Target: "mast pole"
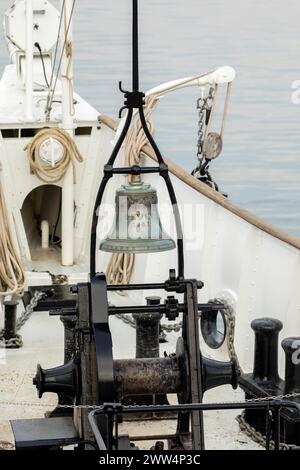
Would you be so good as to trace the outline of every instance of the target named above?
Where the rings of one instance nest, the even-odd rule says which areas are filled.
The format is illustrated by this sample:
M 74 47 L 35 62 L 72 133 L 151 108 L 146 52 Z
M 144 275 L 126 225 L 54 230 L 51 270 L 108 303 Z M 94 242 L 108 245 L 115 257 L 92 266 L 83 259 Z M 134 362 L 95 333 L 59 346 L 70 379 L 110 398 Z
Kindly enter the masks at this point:
M 25 114 L 25 118 L 26 122 L 32 122 L 34 118 L 33 115 L 33 4 L 32 0 L 26 0 L 26 95 Z
M 73 71 L 72 48 L 72 24 L 73 0 L 62 0 L 62 5 L 64 5 L 63 16 L 63 32 L 62 41 L 63 55 L 61 71 L 62 93 L 62 116 L 63 114 L 62 125 L 63 129 L 67 131 L 72 138 L 74 138 L 74 115 L 73 92 Z M 69 166 L 63 181 L 62 192 L 62 265 L 67 266 L 72 266 L 74 262 L 74 193 L 73 170 L 72 165 Z
M 132 44 L 132 54 L 133 62 L 132 60 L 133 65 L 132 74 L 132 87 L 134 92 L 139 90 L 139 46 L 138 35 L 139 31 L 138 26 L 138 0 L 133 0 L 133 11 Z

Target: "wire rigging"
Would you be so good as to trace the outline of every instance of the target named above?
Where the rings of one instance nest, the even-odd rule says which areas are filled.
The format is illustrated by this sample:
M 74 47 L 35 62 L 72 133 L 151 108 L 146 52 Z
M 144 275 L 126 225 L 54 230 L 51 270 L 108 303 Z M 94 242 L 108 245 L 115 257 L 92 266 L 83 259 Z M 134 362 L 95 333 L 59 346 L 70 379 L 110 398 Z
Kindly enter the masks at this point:
M 63 14 L 65 6 L 65 0 L 63 0 L 62 6 L 61 9 L 60 20 L 59 24 L 57 37 L 55 50 L 53 64 L 50 81 L 50 89 L 52 86 L 53 80 L 54 78 L 55 68 L 58 50 L 60 39 L 61 30 L 63 18 Z
M 76 0 L 73 0 L 73 2 L 68 22 L 66 26 L 65 37 L 59 62 L 55 79 L 53 87 L 52 86 L 53 79 L 54 77 L 54 73 L 55 63 L 54 63 L 52 76 L 51 76 L 49 93 L 46 108 L 46 120 L 49 121 L 52 108 L 52 105 L 54 101 L 54 96 L 58 80 L 59 75 L 61 68 L 64 54 L 66 49 L 68 45 L 68 36 L 75 8 Z M 58 47 L 62 25 L 63 13 L 66 5 L 64 0 L 62 7 L 60 24 L 59 27 L 57 42 L 55 54 L 55 62 L 56 62 Z

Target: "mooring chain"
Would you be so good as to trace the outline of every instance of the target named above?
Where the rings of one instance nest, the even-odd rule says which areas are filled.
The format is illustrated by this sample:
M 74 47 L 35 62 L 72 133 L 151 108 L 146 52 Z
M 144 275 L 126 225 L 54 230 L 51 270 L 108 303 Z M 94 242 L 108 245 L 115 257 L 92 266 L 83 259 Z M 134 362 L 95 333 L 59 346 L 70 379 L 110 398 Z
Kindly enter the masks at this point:
M 300 393 L 290 393 L 290 394 L 275 396 L 256 398 L 247 399 L 241 402 L 231 401 L 227 401 L 217 402 L 213 404 L 217 406 L 230 405 L 243 405 L 246 403 L 255 403 L 271 401 L 277 401 L 294 398 L 300 398 Z M 20 402 L 0 401 L 0 406 L 20 406 L 25 407 L 50 408 L 55 405 L 52 403 L 42 403 L 24 402 Z M 93 410 L 98 409 L 102 409 L 104 405 L 94 404 L 89 405 L 73 404 L 57 404 L 56 407 L 63 409 L 89 409 Z M 139 405 L 135 405 L 133 406 L 126 406 L 126 409 L 139 408 Z M 159 406 L 168 409 L 170 405 L 166 404 L 167 405 L 161 405 Z M 140 405 L 141 409 L 148 405 Z M 153 405 L 149 405 L 150 409 Z M 282 406 L 284 409 L 284 402 Z M 201 405 L 201 403 L 198 404 Z
M 225 308 L 221 310 L 225 317 L 226 325 L 226 329 L 227 345 L 228 353 L 230 360 L 235 361 L 238 372 L 242 374 L 242 370 L 239 361 L 238 356 L 235 350 L 234 340 L 235 334 L 235 317 L 233 309 L 227 302 L 222 299 L 216 299 L 215 303 L 219 303 L 225 306 Z
M 246 422 L 245 417 L 245 412 L 241 413 L 243 414 L 237 416 L 236 419 L 239 425 L 240 429 L 244 433 L 255 442 L 263 447 L 267 447 L 267 440 L 265 436 L 260 432 L 256 430 L 256 429 Z M 300 450 L 300 446 L 292 444 L 279 443 L 279 450 Z M 275 445 L 274 441 L 270 440 L 269 444 L 269 448 L 274 451 Z
M 119 319 L 124 322 L 123 323 L 128 325 L 135 329 L 136 329 L 136 323 L 134 319 L 133 319 L 131 315 L 126 314 L 118 314 L 114 316 Z
M 202 157 L 204 140 L 206 132 L 205 131 L 205 127 L 210 119 L 210 114 L 212 110 L 213 102 L 215 95 L 215 88 L 210 86 L 208 97 L 201 96 L 197 101 L 198 119 L 198 138 L 197 157 L 200 164 L 202 161 Z
M 0 441 L 0 450 L 3 451 L 9 451 L 14 450 L 15 447 L 14 446 L 12 443 L 5 441 Z
M 198 120 L 198 133 L 197 150 L 197 154 L 198 164 L 193 173 L 194 176 L 201 176 L 200 174 L 203 163 L 203 148 L 206 132 L 205 128 L 208 120 L 210 120 L 210 114 L 212 110 L 213 102 L 215 95 L 215 87 L 210 87 L 209 93 L 206 97 L 203 95 L 197 100 Z
M 20 316 L 17 321 L 16 326 L 16 331 L 18 331 L 24 326 L 31 316 L 38 305 L 39 301 L 47 295 L 41 291 L 36 291 L 33 296 L 30 302 L 24 311 Z M 6 340 L 4 337 L 4 330 L 0 330 L 0 347 L 3 345 L 4 348 L 9 349 L 15 348 L 19 348 L 23 346 L 23 342 L 21 336 L 17 334 L 16 336 L 10 339 Z

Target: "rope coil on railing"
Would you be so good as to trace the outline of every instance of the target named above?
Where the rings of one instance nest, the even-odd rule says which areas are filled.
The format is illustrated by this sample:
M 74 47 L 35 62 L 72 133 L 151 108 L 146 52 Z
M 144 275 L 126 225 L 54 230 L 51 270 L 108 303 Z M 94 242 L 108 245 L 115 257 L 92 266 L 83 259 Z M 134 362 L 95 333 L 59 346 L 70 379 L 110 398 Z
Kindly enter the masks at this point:
M 39 131 L 29 144 L 25 148 L 30 166 L 30 173 L 35 175 L 42 181 L 48 183 L 56 183 L 63 179 L 70 164 L 72 165 L 73 171 L 74 185 L 76 182 L 76 170 L 75 161 L 83 162 L 83 158 L 75 142 L 69 134 L 65 130 L 56 128 L 48 128 Z M 40 157 L 40 147 L 46 139 L 54 139 L 62 145 L 63 149 L 63 154 L 61 159 L 52 165 L 53 164 L 48 164 L 42 161 Z
M 3 190 L 0 182 L 0 297 L 4 297 L 8 295 L 13 295 L 22 296 L 25 284 L 25 275 L 23 267 L 13 241 L 9 224 L 9 219 L 6 205 Z

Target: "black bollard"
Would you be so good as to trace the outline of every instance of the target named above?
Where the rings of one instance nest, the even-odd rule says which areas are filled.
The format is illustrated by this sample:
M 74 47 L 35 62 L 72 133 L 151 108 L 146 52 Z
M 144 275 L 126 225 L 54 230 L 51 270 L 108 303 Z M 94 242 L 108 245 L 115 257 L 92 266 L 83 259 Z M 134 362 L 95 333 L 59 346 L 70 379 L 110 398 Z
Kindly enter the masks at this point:
M 17 349 L 22 346 L 22 342 L 21 337 L 17 335 L 17 308 L 19 302 L 12 298 L 9 300 L 4 300 L 4 330 L 3 337 L 7 345 L 10 349 Z M 15 341 L 8 346 L 10 340 L 15 339 L 19 338 L 19 341 Z
M 132 315 L 136 322 L 136 358 L 152 358 L 159 357 L 159 335 L 160 321 L 163 315 L 159 313 L 144 314 Z M 161 299 L 162 298 L 154 296 L 152 297 L 146 297 L 147 305 L 160 305 Z
M 133 314 L 133 317 L 136 322 L 136 359 L 159 358 L 160 333 L 160 321 L 163 315 L 159 313 Z M 169 403 L 165 394 L 150 394 L 148 395 L 139 395 L 127 396 L 123 402 L 123 404 L 132 405 L 136 404 L 141 405 L 168 405 Z M 125 419 L 131 421 L 146 419 L 155 419 L 172 418 L 169 413 L 166 415 L 162 413 L 154 414 L 145 414 L 138 413 L 130 415 L 126 415 Z M 161 301 L 161 298 L 156 296 L 146 297 L 147 305 L 160 305 Z
M 284 339 L 281 343 L 285 353 L 285 373 L 284 394 L 300 393 L 300 337 L 291 337 Z M 291 410 L 285 410 L 284 407 L 281 414 L 282 420 L 281 424 L 283 431 L 283 440 L 285 443 L 300 446 L 300 422 L 299 413 Z M 300 400 L 299 397 L 294 397 L 290 399 L 297 401 L 299 404 Z
M 268 318 L 262 318 L 252 321 L 251 326 L 255 335 L 254 362 L 254 368 L 253 373 L 240 375 L 239 384 L 245 392 L 245 399 L 262 398 L 269 396 L 275 396 L 282 393 L 282 381 L 279 376 L 278 371 L 278 339 L 279 333 L 283 326 L 279 320 Z M 262 410 L 249 409 L 245 411 L 244 417 L 247 423 L 265 436 L 266 430 L 266 413 Z
M 267 382 L 274 383 L 278 383 L 280 379 L 278 372 L 278 335 L 283 326 L 280 320 L 269 318 L 263 318 L 252 321 L 251 326 L 255 333 L 255 349 L 254 364 L 253 379 L 258 383 Z
M 281 343 L 285 353 L 285 385 L 284 392 L 285 394 L 294 393 L 300 393 L 300 337 L 291 337 L 284 339 Z
M 6 302 L 4 303 L 5 309 L 5 317 L 4 334 L 3 336 L 5 340 L 9 340 L 15 337 L 17 332 L 16 333 L 16 328 L 17 310 L 18 302 L 17 302 L 13 300 L 12 301 Z

